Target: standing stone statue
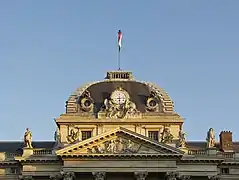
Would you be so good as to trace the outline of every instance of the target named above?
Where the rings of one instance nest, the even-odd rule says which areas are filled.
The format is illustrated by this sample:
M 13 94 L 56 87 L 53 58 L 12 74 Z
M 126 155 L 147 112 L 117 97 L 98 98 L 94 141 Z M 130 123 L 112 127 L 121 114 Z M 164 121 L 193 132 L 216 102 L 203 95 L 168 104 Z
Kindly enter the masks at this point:
M 207 133 L 207 139 L 206 137 L 207 143 L 207 148 L 210 148 L 215 147 L 215 135 L 213 127 L 212 129 L 211 127 Z
M 179 138 L 179 147 L 183 147 L 182 148 L 186 147 L 186 136 L 185 138 L 186 134 L 186 133 L 181 130 L 179 132 L 179 136 L 178 134 Z
M 61 136 L 59 128 L 57 126 L 57 128 L 54 135 L 54 140 L 58 143 L 62 142 L 61 141 Z
M 24 148 L 33 148 L 32 145 L 32 132 L 28 129 L 30 128 L 26 128 L 26 130 L 24 136 Z

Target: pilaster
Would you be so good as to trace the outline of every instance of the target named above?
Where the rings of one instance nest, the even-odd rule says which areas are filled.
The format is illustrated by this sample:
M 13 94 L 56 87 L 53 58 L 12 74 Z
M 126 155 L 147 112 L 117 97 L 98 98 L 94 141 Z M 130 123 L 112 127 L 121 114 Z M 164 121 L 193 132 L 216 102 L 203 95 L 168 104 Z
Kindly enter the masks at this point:
M 92 174 L 95 180 L 105 180 L 106 178 L 106 172 L 92 172 Z
M 148 174 L 148 172 L 138 171 L 140 172 L 134 172 L 134 177 L 135 175 L 136 180 L 145 180 Z

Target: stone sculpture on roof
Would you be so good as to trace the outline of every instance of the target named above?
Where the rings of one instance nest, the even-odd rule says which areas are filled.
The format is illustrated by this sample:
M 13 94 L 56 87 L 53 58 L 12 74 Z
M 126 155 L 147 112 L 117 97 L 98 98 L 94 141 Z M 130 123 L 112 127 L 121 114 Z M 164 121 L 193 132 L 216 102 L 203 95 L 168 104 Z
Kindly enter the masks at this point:
M 30 128 L 26 128 L 26 130 L 24 136 L 24 148 L 33 148 L 32 145 L 32 132 L 28 129 Z
M 207 143 L 207 148 L 211 148 L 215 147 L 215 135 L 213 127 L 212 129 L 211 127 L 207 133 L 207 139 L 206 137 Z

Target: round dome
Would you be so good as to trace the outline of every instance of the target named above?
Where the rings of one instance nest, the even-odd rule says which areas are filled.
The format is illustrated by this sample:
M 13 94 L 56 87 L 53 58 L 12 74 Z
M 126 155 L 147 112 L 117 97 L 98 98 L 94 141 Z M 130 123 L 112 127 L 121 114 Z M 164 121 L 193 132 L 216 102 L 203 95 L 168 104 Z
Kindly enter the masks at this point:
M 66 113 L 90 113 L 96 114 L 102 111 L 102 109 L 106 108 L 106 99 L 109 103 L 109 100 L 118 99 L 120 103 L 122 98 L 126 98 L 123 94 L 121 96 L 120 91 L 121 91 L 127 95 L 127 99 L 121 102 L 127 103 L 125 101 L 133 103 L 138 112 L 143 113 L 174 113 L 174 107 L 173 102 L 166 92 L 161 88 L 154 84 L 149 82 L 138 81 L 134 79 L 131 72 L 117 71 L 109 72 L 104 80 L 91 83 L 85 85 L 79 88 L 71 95 L 66 103 Z M 117 94 L 116 96 L 112 97 L 112 94 Z M 118 101 L 111 101 L 117 104 Z M 119 103 L 118 108 L 122 107 Z M 115 91 L 120 93 L 114 93 Z

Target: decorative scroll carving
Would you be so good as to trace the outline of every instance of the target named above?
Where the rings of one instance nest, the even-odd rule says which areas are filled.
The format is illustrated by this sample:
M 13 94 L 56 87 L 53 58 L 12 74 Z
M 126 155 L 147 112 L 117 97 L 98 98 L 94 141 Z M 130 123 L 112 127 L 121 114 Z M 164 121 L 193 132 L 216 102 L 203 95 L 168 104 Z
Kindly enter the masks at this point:
M 137 180 L 145 180 L 148 174 L 148 172 L 134 172 L 134 175 Z
M 106 176 L 106 173 L 104 172 L 92 172 L 92 174 L 95 180 L 104 180 Z
M 166 180 L 177 180 L 178 174 L 174 172 L 167 172 L 166 175 Z
M 24 148 L 33 148 L 32 145 L 32 132 L 28 129 L 30 128 L 26 128 L 26 130 L 24 136 Z
M 137 110 L 135 103 L 134 103 L 131 101 L 130 100 L 129 94 L 124 90 L 122 88 L 118 88 L 113 92 L 112 93 L 110 98 L 104 100 L 104 105 L 102 109 L 99 113 L 98 115 L 100 119 L 101 112 L 102 113 L 103 113 L 105 117 L 110 118 L 121 118 L 119 119 L 126 118 L 137 118 L 141 117 L 141 113 Z
M 160 110 L 160 98 L 157 94 L 156 92 L 152 91 L 151 92 L 151 93 L 146 102 L 146 110 L 149 112 L 159 112 Z
M 102 154 L 109 153 L 136 153 L 140 145 L 136 144 L 130 140 L 126 140 L 121 138 L 117 138 L 117 139 L 107 141 L 102 144 L 98 146 L 93 146 L 93 148 L 88 148 L 88 153 Z
M 31 176 L 24 175 L 20 175 L 19 178 L 21 180 L 33 180 L 33 177 Z
M 178 147 L 182 147 L 182 148 L 186 147 L 186 133 L 181 130 L 179 132 L 178 138 L 179 136 L 179 142 Z
M 169 127 L 164 127 L 164 130 L 163 130 L 161 142 L 166 143 L 171 143 L 173 139 L 173 135 L 172 135 Z
M 68 131 L 70 131 L 68 133 L 67 140 L 69 143 L 73 143 L 78 140 L 79 136 L 79 129 L 78 128 L 73 126 L 74 125 L 72 125 L 68 127 Z
M 207 139 L 206 137 L 207 143 L 207 148 L 211 148 L 215 147 L 215 135 L 213 127 L 212 129 L 211 127 L 207 133 Z
M 221 179 L 217 176 L 208 176 L 208 179 L 211 180 L 219 180 Z
M 85 90 L 80 97 L 77 98 L 77 101 L 79 105 L 80 110 L 86 112 L 93 112 L 94 104 L 94 103 L 93 99 L 92 99 L 89 91 L 87 90 Z

